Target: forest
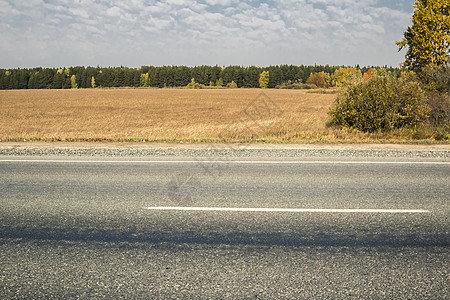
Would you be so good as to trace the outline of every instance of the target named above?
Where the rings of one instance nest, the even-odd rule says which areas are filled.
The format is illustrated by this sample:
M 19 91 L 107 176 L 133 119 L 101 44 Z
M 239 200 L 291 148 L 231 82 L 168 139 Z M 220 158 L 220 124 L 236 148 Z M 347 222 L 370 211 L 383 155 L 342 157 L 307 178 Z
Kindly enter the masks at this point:
M 15 89 L 55 89 L 88 88 L 133 87 L 155 87 L 159 88 L 180 87 L 187 86 L 194 78 L 196 83 L 206 86 L 226 86 L 233 82 L 239 88 L 260 88 L 259 78 L 262 72 L 268 71 L 270 75 L 267 87 L 272 88 L 287 82 L 306 82 L 311 74 L 322 72 L 332 74 L 342 66 L 316 65 L 280 65 L 264 67 L 254 66 L 228 66 L 224 67 L 203 65 L 191 67 L 185 66 L 143 66 L 139 68 L 122 67 L 89 67 L 81 66 L 58 68 L 44 68 L 40 67 L 32 68 L 0 69 L 0 90 Z M 383 68 L 395 75 L 400 75 L 400 69 L 384 66 Z M 354 68 L 364 73 L 373 67 L 365 67 L 355 66 Z

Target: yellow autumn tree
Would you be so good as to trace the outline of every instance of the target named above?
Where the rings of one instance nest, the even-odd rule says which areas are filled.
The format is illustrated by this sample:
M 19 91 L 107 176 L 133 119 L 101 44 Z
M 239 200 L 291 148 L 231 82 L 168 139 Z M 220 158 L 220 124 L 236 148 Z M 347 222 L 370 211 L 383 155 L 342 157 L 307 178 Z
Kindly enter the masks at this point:
M 78 88 L 78 86 L 76 80 L 76 75 L 72 75 L 71 78 L 71 88 L 74 89 Z
M 307 81 L 308 84 L 313 84 L 320 88 L 327 88 L 332 86 L 332 79 L 330 74 L 323 71 L 322 71 L 318 73 L 311 73 Z
M 149 77 L 149 73 L 148 72 L 145 74 L 141 73 L 140 76 L 140 86 L 143 87 L 149 87 L 150 85 Z
M 342 67 L 334 71 L 334 85 L 338 87 L 342 87 L 347 85 L 348 84 L 353 83 L 359 81 L 362 77 L 361 71 L 351 67 L 345 68 L 346 67 Z
M 308 84 L 313 84 L 320 88 L 322 88 L 326 87 L 326 83 L 324 78 L 323 76 L 323 72 L 318 72 L 320 73 L 311 73 L 307 81 Z
M 269 71 L 264 71 L 260 73 L 259 81 L 260 87 L 263 89 L 267 88 L 269 81 Z
M 418 73 L 427 66 L 445 66 L 449 63 L 450 41 L 450 0 L 416 0 L 414 6 L 415 10 L 412 19 L 412 24 L 406 31 L 402 40 L 397 42 L 399 50 L 408 47 L 403 66 Z
M 368 81 L 371 78 L 377 75 L 377 70 L 375 69 L 370 69 L 366 71 L 363 76 L 364 81 Z

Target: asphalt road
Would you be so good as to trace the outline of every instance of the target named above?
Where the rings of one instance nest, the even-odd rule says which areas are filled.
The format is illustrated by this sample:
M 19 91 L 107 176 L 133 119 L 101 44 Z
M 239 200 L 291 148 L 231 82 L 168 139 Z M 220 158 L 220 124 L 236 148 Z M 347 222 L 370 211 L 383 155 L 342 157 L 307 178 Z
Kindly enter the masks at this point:
M 0 157 L 0 299 L 59 298 L 245 298 L 268 299 L 335 298 L 426 298 L 443 299 L 449 296 L 450 165 L 448 160 L 360 158 L 351 160 L 327 158 L 316 159 L 246 158 L 218 160 L 174 157 L 169 162 L 158 159 L 109 158 L 15 157 Z M 146 209 L 164 206 L 176 207 L 281 208 L 299 208 L 318 209 L 310 212 L 250 211 L 182 211 Z M 414 209 L 423 212 L 324 212 L 319 209 Z

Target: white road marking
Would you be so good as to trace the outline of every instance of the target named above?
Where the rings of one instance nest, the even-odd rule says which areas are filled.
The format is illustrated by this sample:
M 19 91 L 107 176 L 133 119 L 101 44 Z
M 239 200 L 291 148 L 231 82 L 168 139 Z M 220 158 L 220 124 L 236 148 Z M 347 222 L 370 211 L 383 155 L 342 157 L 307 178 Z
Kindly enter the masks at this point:
M 432 212 L 428 210 L 416 209 L 319 209 L 297 208 L 247 208 L 225 207 L 185 207 L 163 206 L 156 206 L 154 207 L 146 207 L 143 209 L 152 210 L 179 211 L 220 211 L 243 212 L 280 212 L 303 213 L 429 213 Z
M 255 161 L 233 160 L 175 160 L 171 161 L 167 160 L 138 160 L 140 161 L 132 160 L 129 161 L 125 160 L 59 160 L 19 159 L 2 159 L 0 162 L 11 162 L 34 163 L 70 163 L 87 164 L 91 163 L 102 164 L 121 164 L 125 163 L 142 164 L 177 164 L 175 163 L 192 164 L 206 163 L 217 164 L 392 164 L 396 165 L 415 164 L 450 165 L 450 162 L 438 161 L 268 161 Z

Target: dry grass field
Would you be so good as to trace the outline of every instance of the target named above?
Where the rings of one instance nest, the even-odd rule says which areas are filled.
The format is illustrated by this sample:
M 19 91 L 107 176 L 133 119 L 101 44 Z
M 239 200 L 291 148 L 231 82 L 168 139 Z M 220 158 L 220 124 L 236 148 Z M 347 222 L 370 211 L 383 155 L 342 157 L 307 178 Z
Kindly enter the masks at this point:
M 0 91 L 0 141 L 19 141 L 23 140 L 46 141 L 157 141 L 174 142 L 179 140 L 194 142 L 295 142 L 305 143 L 320 142 L 365 142 L 386 137 L 350 132 L 326 127 L 328 109 L 336 98 L 336 94 L 309 93 L 304 90 L 212 89 L 191 90 L 183 89 L 78 89 L 74 90 L 22 90 Z
M 336 95 L 311 94 L 298 90 L 273 90 L 247 89 L 211 89 L 197 90 L 175 89 L 80 89 L 76 90 L 26 90 L 0 91 L 0 141 L 20 139 L 49 140 L 181 140 L 211 141 L 216 140 L 244 140 L 269 138 L 274 139 L 289 139 L 300 133 L 314 133 L 325 130 L 325 123 L 328 109 Z

